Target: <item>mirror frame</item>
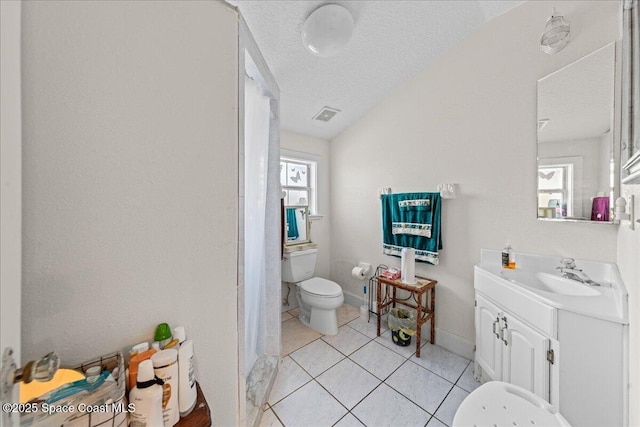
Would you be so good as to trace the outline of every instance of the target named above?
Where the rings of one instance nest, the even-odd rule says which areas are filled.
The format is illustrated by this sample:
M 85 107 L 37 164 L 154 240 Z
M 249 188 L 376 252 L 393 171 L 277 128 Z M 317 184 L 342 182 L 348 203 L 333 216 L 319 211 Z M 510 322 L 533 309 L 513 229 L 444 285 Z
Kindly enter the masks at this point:
M 614 40 L 594 50 L 550 73 L 539 78 L 536 85 L 536 117 L 537 123 L 540 119 L 539 114 L 539 100 L 540 98 L 539 87 L 541 81 L 577 63 L 587 57 L 610 46 L 613 46 L 614 55 L 613 80 L 613 112 L 611 120 L 612 142 L 613 178 L 614 176 L 613 194 L 610 198 L 610 221 L 594 221 L 590 219 L 571 218 L 557 218 L 541 217 L 539 212 L 538 201 L 538 169 L 540 166 L 539 143 L 538 130 L 536 130 L 536 189 L 535 194 L 536 202 L 536 218 L 538 221 L 555 222 L 569 222 L 595 224 L 615 224 L 613 216 L 614 203 L 621 191 L 621 181 L 620 176 L 621 164 L 620 153 L 621 149 L 620 120 L 620 106 L 621 102 L 620 77 L 620 70 L 621 68 L 619 50 L 619 42 Z M 591 216 L 589 212 L 588 218 Z
M 293 246 L 301 244 L 309 243 L 311 242 L 310 235 L 310 220 L 309 207 L 306 205 L 284 205 L 284 223 L 285 223 L 283 240 L 285 246 Z M 305 218 L 306 238 L 305 240 L 298 240 L 292 241 L 288 240 L 287 232 L 288 226 L 287 215 L 286 213 L 289 208 L 294 209 L 304 209 L 305 211 L 303 214 Z
M 621 162 L 623 163 L 621 171 L 621 184 L 640 184 L 640 89 L 636 83 L 640 75 L 640 63 L 638 59 L 638 49 L 640 49 L 638 35 L 638 28 L 640 24 L 640 3 L 636 0 L 624 0 L 623 5 L 622 63 L 622 97 L 621 154 Z

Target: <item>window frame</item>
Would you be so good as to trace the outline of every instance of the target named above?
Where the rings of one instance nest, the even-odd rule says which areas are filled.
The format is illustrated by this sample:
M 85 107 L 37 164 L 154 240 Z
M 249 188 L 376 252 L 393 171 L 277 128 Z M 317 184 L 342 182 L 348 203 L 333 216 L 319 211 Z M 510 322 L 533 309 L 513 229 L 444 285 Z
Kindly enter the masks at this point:
M 537 193 L 538 197 L 538 205 L 540 194 L 546 194 L 561 193 L 563 201 L 566 202 L 566 211 L 562 218 L 572 217 L 575 213 L 576 208 L 575 201 L 574 187 L 575 183 L 574 174 L 575 165 L 570 162 L 554 162 L 544 163 L 540 162 L 537 169 L 538 173 L 544 168 L 558 168 L 563 170 L 563 178 L 562 187 L 545 189 L 540 189 L 539 178 L 537 184 L 538 189 Z M 539 209 L 542 206 L 538 206 Z
M 307 187 L 292 187 L 284 185 L 280 182 L 282 192 L 290 189 L 294 190 L 299 189 L 308 189 L 309 195 L 308 203 L 311 219 L 317 219 L 322 217 L 321 208 L 319 201 L 319 195 L 322 190 L 318 188 L 319 178 L 319 173 L 321 162 L 321 157 L 308 153 L 282 148 L 280 151 L 280 163 L 282 161 L 307 165 L 309 173 Z

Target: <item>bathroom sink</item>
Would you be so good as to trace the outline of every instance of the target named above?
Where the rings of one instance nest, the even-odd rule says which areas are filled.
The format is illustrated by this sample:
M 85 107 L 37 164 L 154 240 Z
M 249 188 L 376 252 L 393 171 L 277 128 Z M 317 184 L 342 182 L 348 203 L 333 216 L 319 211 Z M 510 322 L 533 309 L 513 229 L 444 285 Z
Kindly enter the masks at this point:
M 577 281 L 543 272 L 537 272 L 522 270 L 503 270 L 499 274 L 507 280 L 540 290 L 564 295 L 587 296 L 595 296 L 601 294 L 596 288 Z
M 484 295 L 491 295 L 492 300 L 504 306 L 511 306 L 517 302 L 521 315 L 526 317 L 527 313 L 533 318 L 543 319 L 546 323 L 539 328 L 552 328 L 556 317 L 536 310 L 532 301 L 537 301 L 545 306 L 624 324 L 628 324 L 628 298 L 626 289 L 616 265 L 612 263 L 578 259 L 574 260 L 576 265 L 574 270 L 600 286 L 591 286 L 580 281 L 563 276 L 557 267 L 562 267 L 563 257 L 521 253 L 516 253 L 516 268 L 512 270 L 502 268 L 501 251 L 482 249 L 480 262 L 474 268 L 474 288 Z

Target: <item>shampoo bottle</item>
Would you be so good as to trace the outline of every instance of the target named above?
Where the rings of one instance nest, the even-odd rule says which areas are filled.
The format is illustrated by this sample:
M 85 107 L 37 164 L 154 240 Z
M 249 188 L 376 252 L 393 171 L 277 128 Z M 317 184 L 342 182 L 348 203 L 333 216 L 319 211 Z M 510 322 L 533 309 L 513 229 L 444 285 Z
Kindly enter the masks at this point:
M 163 402 L 162 402 L 164 422 L 164 427 L 171 427 L 178 423 L 180 416 L 179 417 L 178 396 L 179 392 L 178 365 L 177 361 L 178 353 L 177 349 L 167 349 L 154 354 L 151 358 L 153 365 L 155 375 L 164 382 L 163 387 Z
M 158 427 L 163 425 L 163 413 L 162 404 L 163 392 L 162 387 L 154 375 L 153 363 L 149 360 L 144 360 L 139 364 L 136 385 L 130 392 L 129 399 L 131 404 L 135 405 L 135 410 L 130 413 L 130 427 Z
M 501 255 L 502 261 L 502 267 L 508 269 L 515 269 L 515 263 L 514 254 L 509 241 L 507 241 Z
M 156 350 L 152 349 L 148 349 L 148 350 L 138 353 L 131 357 L 128 370 L 129 374 L 128 387 L 131 391 L 136 384 L 139 366 L 142 361 L 150 359 L 152 355 L 156 353 Z
M 174 334 L 180 343 L 178 350 L 179 389 L 178 395 L 180 416 L 185 417 L 194 409 L 196 402 L 197 394 L 193 362 L 193 344 L 192 340 L 186 340 L 185 330 L 183 326 L 179 326 L 174 329 Z

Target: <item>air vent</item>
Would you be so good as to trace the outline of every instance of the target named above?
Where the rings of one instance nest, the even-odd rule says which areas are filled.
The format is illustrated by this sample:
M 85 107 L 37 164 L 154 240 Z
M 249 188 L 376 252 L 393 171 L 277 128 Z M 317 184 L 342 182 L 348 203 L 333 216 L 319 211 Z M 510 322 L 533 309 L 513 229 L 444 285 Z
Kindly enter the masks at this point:
M 341 110 L 334 108 L 326 106 L 324 106 L 319 113 L 316 114 L 313 118 L 313 120 L 315 120 L 327 122 L 333 118 L 337 113 L 341 111 Z

